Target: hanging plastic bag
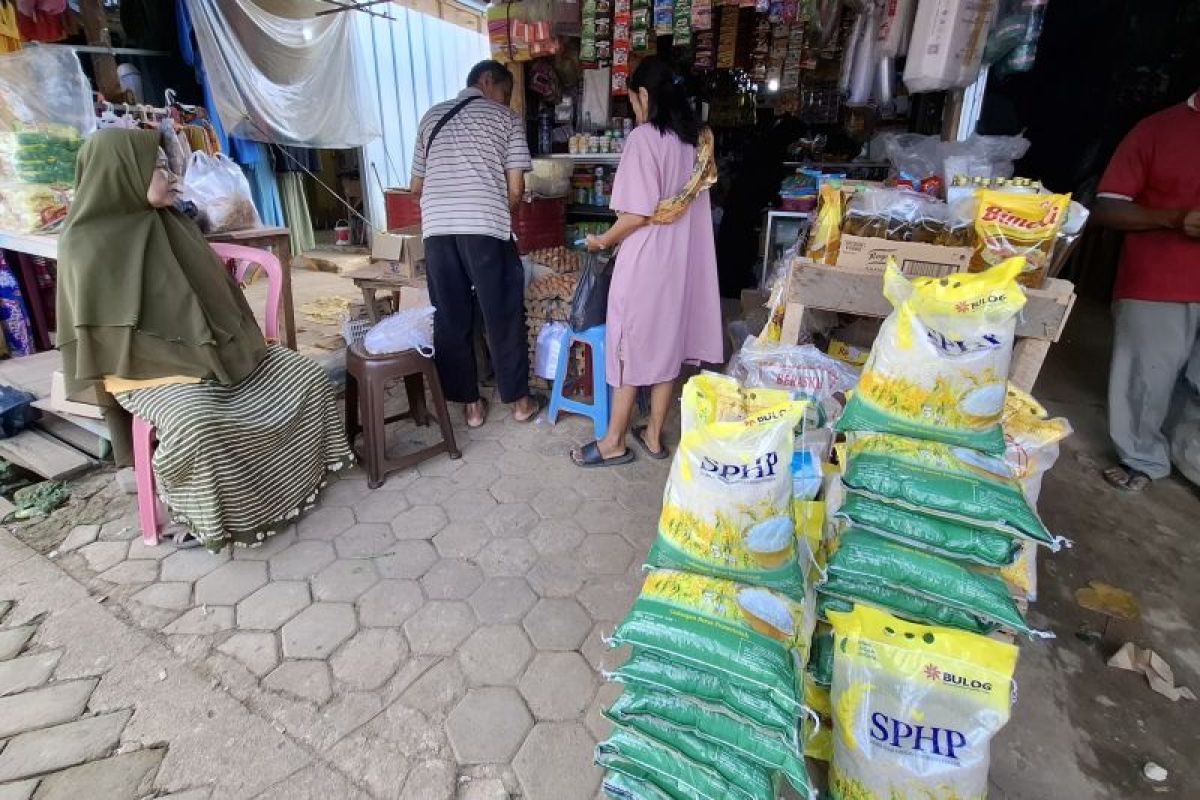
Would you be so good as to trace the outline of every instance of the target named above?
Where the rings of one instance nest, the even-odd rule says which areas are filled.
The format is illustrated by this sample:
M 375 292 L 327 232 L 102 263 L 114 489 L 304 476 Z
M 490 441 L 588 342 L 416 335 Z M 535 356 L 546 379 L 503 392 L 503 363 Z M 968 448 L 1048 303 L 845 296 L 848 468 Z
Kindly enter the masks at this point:
M 433 335 L 433 321 L 435 310 L 432 306 L 406 309 L 385 318 L 367 332 L 364 341 L 364 348 L 371 354 L 384 354 L 415 350 L 427 358 L 434 356 Z
M 86 136 L 96 130 L 96 115 L 93 107 L 91 87 L 76 54 L 70 50 L 53 47 L 32 47 L 0 57 L 0 130 L 27 130 L 41 126 L 68 126 L 79 136 Z
M 830 613 L 835 635 L 832 703 L 834 718 L 834 751 L 830 774 L 830 797 L 835 800 L 923 800 L 930 798 L 983 798 L 987 795 L 990 740 L 1009 721 L 1017 647 L 973 634 L 906 622 L 880 611 L 857 605 L 852 613 Z
M 534 371 L 535 375 L 548 381 L 552 381 L 556 379 L 561 350 L 569 330 L 566 324 L 559 322 L 549 322 L 544 324 L 538 335 L 535 353 L 535 360 Z
M 607 303 L 615 253 L 589 253 L 583 259 L 581 276 L 572 299 L 570 319 L 571 329 L 578 333 L 606 323 Z
M 261 222 L 251 196 L 249 184 L 240 167 L 225 155 L 219 153 L 214 156 L 198 151 L 193 153 L 184 180 L 184 187 L 182 199 L 194 202 L 200 211 L 200 226 L 207 233 L 213 233 L 261 227 Z

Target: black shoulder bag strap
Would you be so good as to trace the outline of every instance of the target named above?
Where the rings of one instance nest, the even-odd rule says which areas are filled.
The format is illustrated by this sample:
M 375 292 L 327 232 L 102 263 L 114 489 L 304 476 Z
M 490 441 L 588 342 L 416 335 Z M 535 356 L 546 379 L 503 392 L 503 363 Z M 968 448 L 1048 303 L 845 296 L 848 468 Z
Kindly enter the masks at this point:
M 474 95 L 464 99 L 452 108 L 438 120 L 431 132 L 425 146 L 425 154 L 427 158 L 433 143 L 435 139 L 446 124 L 450 122 L 463 108 L 474 100 L 483 99 L 478 95 Z

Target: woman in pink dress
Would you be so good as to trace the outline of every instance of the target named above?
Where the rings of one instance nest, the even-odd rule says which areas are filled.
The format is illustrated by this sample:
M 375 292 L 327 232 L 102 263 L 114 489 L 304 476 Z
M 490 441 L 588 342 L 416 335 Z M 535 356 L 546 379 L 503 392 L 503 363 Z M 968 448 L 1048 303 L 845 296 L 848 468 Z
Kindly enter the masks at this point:
M 703 131 L 686 97 L 682 81 L 664 60 L 649 56 L 636 68 L 629 81 L 630 101 L 638 124 L 629 137 L 616 175 L 609 206 L 617 213 L 617 222 L 601 236 L 587 238 L 590 252 L 618 247 L 608 300 L 606 348 L 607 381 L 614 387 L 608 435 L 571 453 L 578 466 L 609 466 L 631 462 L 635 456 L 625 445 L 639 387 L 650 387 L 650 414 L 646 424 L 633 429 L 634 437 L 646 454 L 655 459 L 669 455 L 661 437 L 677 378 L 684 363 L 719 363 L 724 355 L 714 238 L 708 188 L 715 179 L 710 132 Z

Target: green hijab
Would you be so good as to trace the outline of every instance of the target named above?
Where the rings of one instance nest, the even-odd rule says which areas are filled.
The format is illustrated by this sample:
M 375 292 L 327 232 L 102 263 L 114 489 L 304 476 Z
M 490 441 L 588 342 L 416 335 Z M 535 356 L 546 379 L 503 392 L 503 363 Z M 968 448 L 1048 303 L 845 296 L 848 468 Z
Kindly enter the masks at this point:
M 77 188 L 58 246 L 57 301 L 57 345 L 61 351 L 68 394 L 77 397 L 95 389 L 101 405 L 116 410 L 111 397 L 103 393 L 101 382 L 108 375 L 139 381 L 181 375 L 233 386 L 248 376 L 266 354 L 266 342 L 243 294 L 193 222 L 174 209 L 152 208 L 146 197 L 161 141 L 156 131 L 109 129 L 92 134 L 78 154 Z M 114 413 L 110 426 L 118 462 L 127 461 L 128 419 Z
M 109 129 L 97 132 L 82 146 L 77 165 L 77 189 L 59 243 L 57 309 L 58 346 L 63 353 L 65 378 L 80 384 L 111 376 L 139 380 L 181 375 L 233 385 L 248 377 L 266 353 L 266 343 L 241 291 L 192 220 L 173 209 L 152 208 L 145 195 L 155 167 L 160 138 L 156 131 Z

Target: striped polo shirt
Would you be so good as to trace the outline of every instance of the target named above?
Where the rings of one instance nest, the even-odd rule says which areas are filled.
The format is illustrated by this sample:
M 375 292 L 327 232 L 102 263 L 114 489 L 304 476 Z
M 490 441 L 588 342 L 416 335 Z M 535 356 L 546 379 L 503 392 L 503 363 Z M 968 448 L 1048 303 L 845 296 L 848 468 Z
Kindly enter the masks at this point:
M 420 121 L 411 174 L 424 179 L 421 202 L 423 237 L 471 234 L 509 240 L 512 232 L 507 190 L 506 170 L 532 170 L 531 158 L 521 121 L 509 108 L 483 97 L 479 89 L 471 87 L 459 93 L 456 98 L 433 106 Z M 426 143 L 439 120 L 462 100 L 472 96 L 483 98 L 469 103 L 440 130 L 426 155 Z

